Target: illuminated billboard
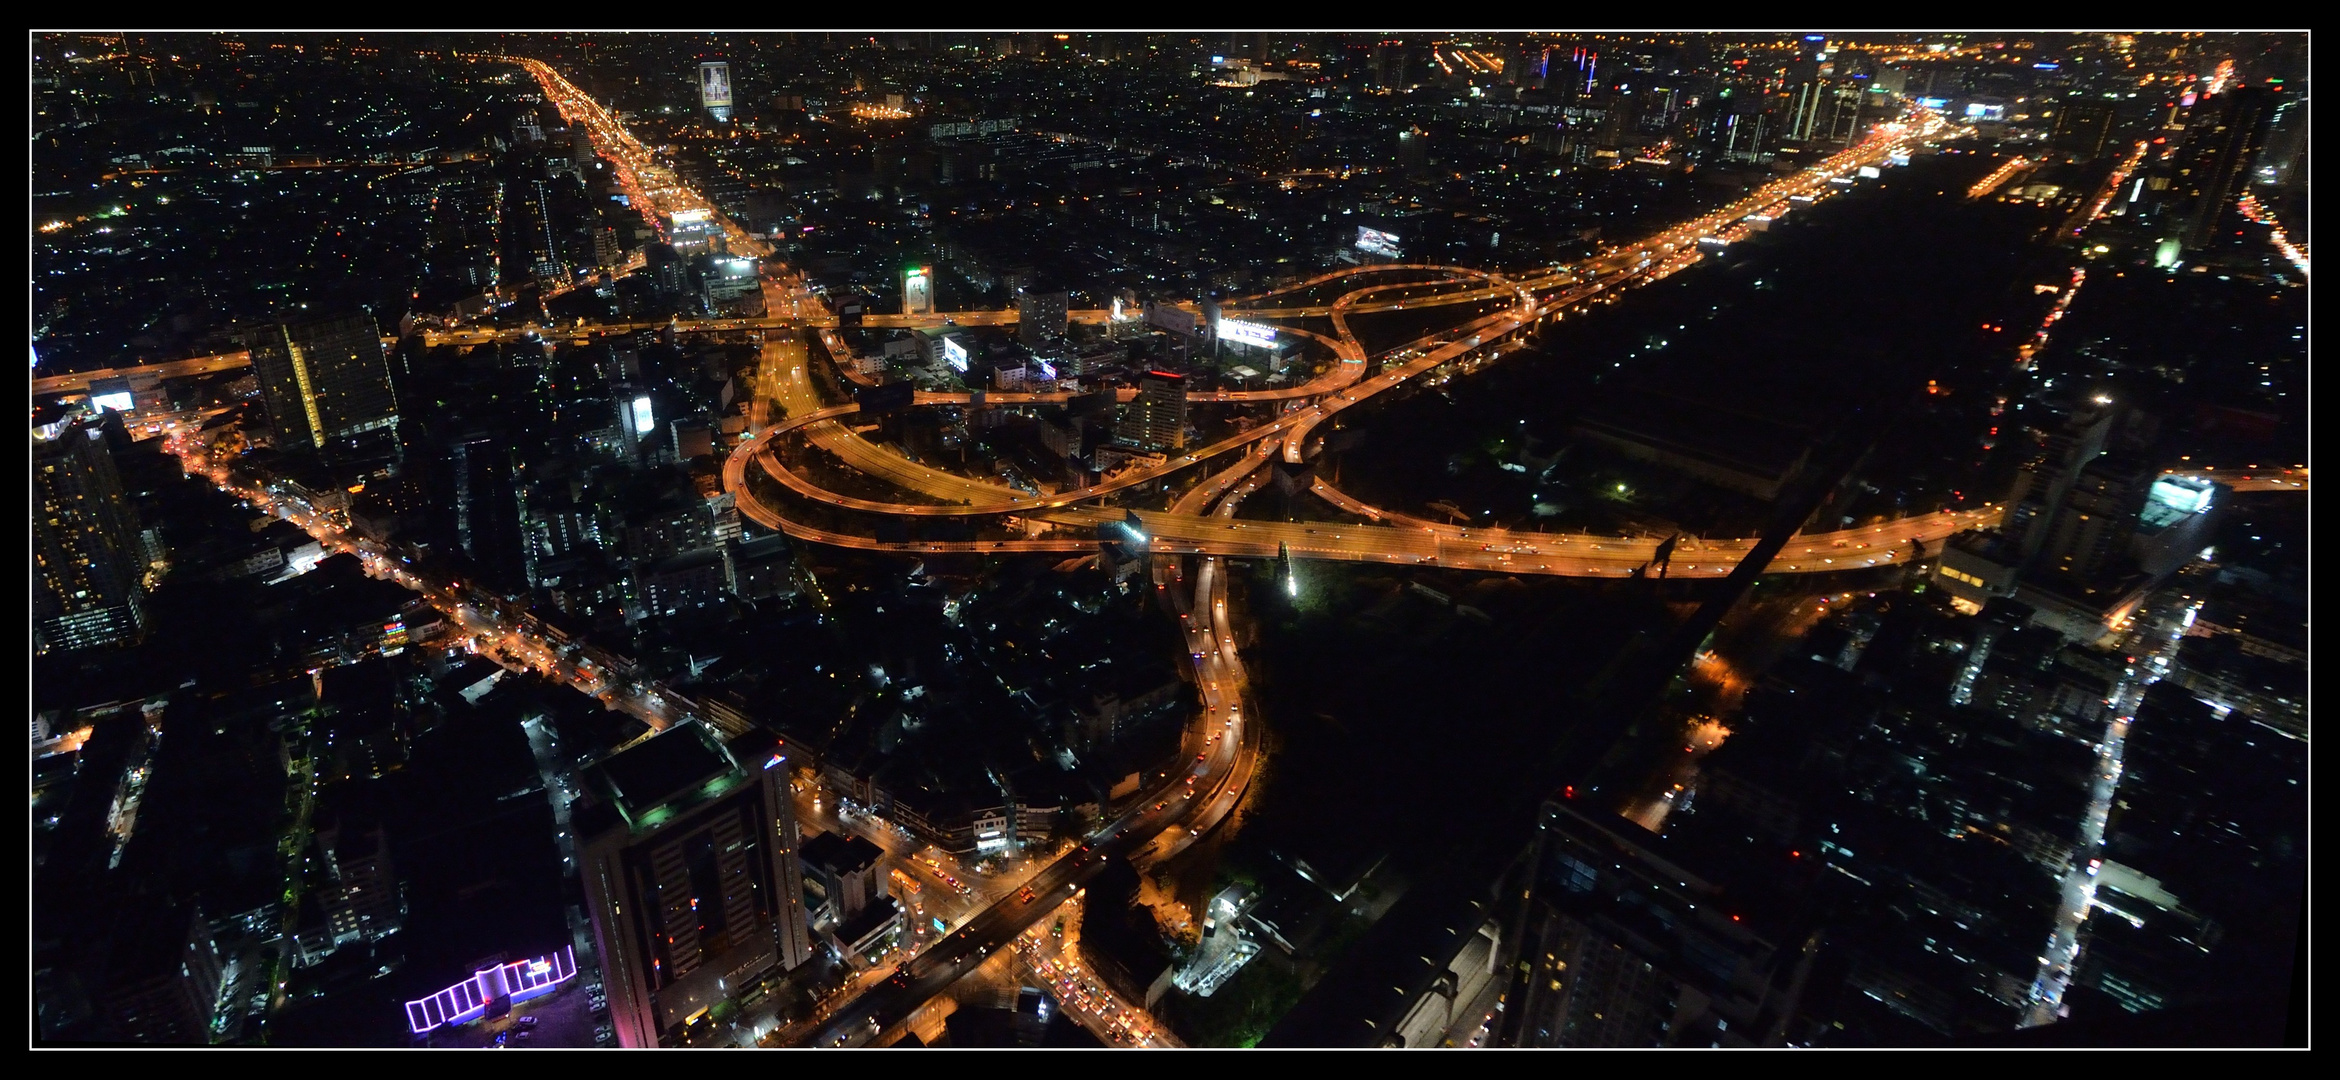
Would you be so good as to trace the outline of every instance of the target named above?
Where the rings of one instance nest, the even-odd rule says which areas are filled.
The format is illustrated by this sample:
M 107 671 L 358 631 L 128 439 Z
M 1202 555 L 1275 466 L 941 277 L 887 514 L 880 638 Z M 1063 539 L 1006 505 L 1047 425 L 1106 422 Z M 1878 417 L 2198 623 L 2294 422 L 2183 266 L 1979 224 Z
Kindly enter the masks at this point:
M 1236 320 L 1223 320 L 1219 324 L 1219 336 L 1223 340 L 1271 349 L 1275 344 L 1276 330 L 1273 326 Z
M 651 397 L 644 395 L 635 397 L 631 404 L 630 413 L 635 435 L 647 435 L 653 427 L 653 411 Z
M 1360 225 L 1354 247 L 1358 250 L 1390 258 L 1402 258 L 1402 242 L 1396 235 Z
M 952 337 L 945 337 L 940 340 L 941 351 L 946 363 L 960 372 L 966 372 L 970 353 Z
M 2003 121 L 2005 115 L 2005 106 L 2001 104 L 1974 102 L 1968 104 L 1965 109 L 1966 119 L 1993 122 Z
M 905 315 L 930 315 L 934 310 L 931 267 L 917 266 L 905 269 L 903 281 L 903 311 Z
M 1926 109 L 1939 110 L 1946 108 L 1949 103 L 1948 99 L 1939 97 L 1922 97 L 1917 100 L 1918 105 Z
M 1878 167 L 1872 166 L 1862 166 L 1857 171 L 1857 175 L 1861 178 L 1875 179 L 1881 177 L 1881 171 Z
M 134 410 L 133 397 L 127 378 L 119 377 L 92 380 L 88 388 L 90 405 L 95 409 L 128 412 Z
M 700 65 L 699 77 L 702 105 L 709 109 L 727 109 L 734 104 L 727 62 L 705 62 Z
M 442 1026 L 465 1023 L 484 1016 L 492 1003 L 504 997 L 514 1004 L 549 993 L 577 973 L 572 947 L 564 947 L 558 952 L 544 957 L 515 961 L 482 969 L 466 979 L 428 997 L 404 1003 L 411 1031 L 418 1036 Z
M 2165 476 L 2155 480 L 2150 490 L 2149 501 L 2180 515 L 2205 513 L 2210 509 L 2215 486 L 2209 481 L 2193 477 Z

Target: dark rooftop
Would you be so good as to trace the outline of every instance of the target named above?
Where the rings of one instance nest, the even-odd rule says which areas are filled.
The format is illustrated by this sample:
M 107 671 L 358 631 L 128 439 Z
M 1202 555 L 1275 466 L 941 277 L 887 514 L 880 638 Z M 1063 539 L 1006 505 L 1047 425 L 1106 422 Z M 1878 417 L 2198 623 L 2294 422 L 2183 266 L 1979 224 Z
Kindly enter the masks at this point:
M 803 843 L 801 855 L 804 862 L 821 866 L 837 874 L 854 873 L 874 866 L 883 853 L 877 845 L 859 836 L 845 836 L 835 833 L 822 833 Z
M 712 743 L 698 725 L 690 724 L 651 739 L 594 765 L 589 772 L 629 819 L 637 819 L 645 813 L 723 775 L 737 771 L 737 766 Z

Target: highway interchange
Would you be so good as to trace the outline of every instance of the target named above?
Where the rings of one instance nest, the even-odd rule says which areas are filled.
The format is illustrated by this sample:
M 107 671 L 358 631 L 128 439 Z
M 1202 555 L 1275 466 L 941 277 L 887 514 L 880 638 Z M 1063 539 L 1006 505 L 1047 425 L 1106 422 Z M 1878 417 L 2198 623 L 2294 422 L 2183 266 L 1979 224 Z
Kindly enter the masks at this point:
M 1227 313 L 1256 321 L 1330 317 L 1334 334 L 1278 326 L 1330 346 L 1334 358 L 1317 377 L 1290 388 L 1192 393 L 1192 405 L 1274 404 L 1272 419 L 1154 463 L 1133 464 L 1091 485 L 1056 492 L 1030 491 L 921 464 L 849 427 L 860 406 L 822 401 L 804 334 L 817 332 L 847 383 L 859 381 L 825 306 L 797 279 L 776 278 L 786 293 L 770 317 L 435 331 L 424 342 L 455 345 L 628 333 L 645 329 L 754 334 L 762 349 L 748 435 L 724 462 L 723 484 L 744 516 L 798 539 L 846 548 L 913 553 L 1096 552 L 1100 530 L 1121 526 L 1125 545 L 1148 554 L 1199 556 L 1189 583 L 1183 559 L 1150 559 L 1154 587 L 1181 621 L 1203 706 L 1185 736 L 1183 767 L 1161 777 L 1131 807 L 1032 872 L 1024 884 L 917 951 L 894 975 L 766 1038 L 766 1045 L 836 1045 L 869 1042 L 1050 913 L 1118 856 L 1149 866 L 1182 851 L 1227 818 L 1248 790 L 1260 744 L 1227 606 L 1224 557 L 1328 559 L 1524 574 L 1622 578 L 1651 563 L 1662 538 L 1523 532 L 1442 524 L 1368 504 L 1315 477 L 1311 492 L 1362 523 L 1236 521 L 1235 508 L 1273 475 L 1272 465 L 1305 463 L 1325 421 L 1352 406 L 1427 375 L 1467 372 L 1543 324 L 1614 302 L 1619 290 L 1658 280 L 1699 260 L 1701 239 L 1731 240 L 1836 181 L 1942 131 L 1943 121 L 1922 112 L 1807 170 L 1779 179 L 1729 206 L 1576 265 L 1510 278 L 1466 267 L 1411 264 L 1342 269 L 1229 305 Z M 612 687 L 601 673 L 539 643 L 495 604 L 475 604 L 453 585 L 421 581 L 360 537 L 334 535 L 338 547 L 429 594 L 481 640 L 665 728 L 675 707 L 648 688 Z M 1959 531 L 1995 523 L 2001 509 L 1988 505 L 1794 538 L 1767 572 L 1822 573 L 1904 562 Z M 512 57 L 478 57 L 523 65 L 570 122 L 586 128 L 643 210 L 713 209 L 679 182 L 609 114 L 543 64 Z M 914 519 L 1017 519 L 1021 528 L 978 540 L 881 540 L 795 515 L 783 495 L 824 509 Z M 1373 357 L 1347 324 L 1350 314 L 1491 303 L 1497 308 Z M 1725 577 L 1756 547 L 1756 538 L 1681 539 L 1668 566 L 1669 577 Z M 35 381 L 35 390 L 81 390 L 93 379 L 121 373 L 165 377 L 231 370 L 250 362 L 242 353 Z M 1213 462 L 1218 469 L 1159 512 L 1104 506 L 1107 497 Z M 902 499 L 873 499 L 830 490 L 798 464 L 808 452 L 904 492 Z M 916 393 L 912 407 L 1016 407 L 1068 401 L 1064 393 Z M 2201 470 L 2238 489 L 2304 490 L 2307 470 Z M 867 316 L 862 326 L 1000 325 L 1017 321 L 1013 310 L 929 316 Z M 765 256 L 768 246 L 716 213 L 735 250 Z M 331 528 L 303 508 L 277 507 L 317 531 Z M 1074 311 L 1075 321 L 1107 322 L 1108 311 Z M 1390 282 L 1393 271 L 1428 276 Z

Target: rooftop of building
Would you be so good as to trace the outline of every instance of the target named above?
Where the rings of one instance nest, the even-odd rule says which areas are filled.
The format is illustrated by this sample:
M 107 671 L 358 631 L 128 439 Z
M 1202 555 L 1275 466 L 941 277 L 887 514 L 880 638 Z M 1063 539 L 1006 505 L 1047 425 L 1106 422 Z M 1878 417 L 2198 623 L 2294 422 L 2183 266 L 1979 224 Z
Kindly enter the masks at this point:
M 859 947 L 868 939 L 881 932 L 890 923 L 898 921 L 902 917 L 900 905 L 890 896 L 881 895 L 876 897 L 856 916 L 836 928 L 835 936 L 850 945 Z
M 801 860 L 810 865 L 817 865 L 835 874 L 856 873 L 873 868 L 884 852 L 877 845 L 860 836 L 823 832 L 804 842 L 800 850 Z
M 685 723 L 587 768 L 587 779 L 633 829 L 648 828 L 684 805 L 723 794 L 750 775 L 718 743 L 712 731 L 696 723 Z

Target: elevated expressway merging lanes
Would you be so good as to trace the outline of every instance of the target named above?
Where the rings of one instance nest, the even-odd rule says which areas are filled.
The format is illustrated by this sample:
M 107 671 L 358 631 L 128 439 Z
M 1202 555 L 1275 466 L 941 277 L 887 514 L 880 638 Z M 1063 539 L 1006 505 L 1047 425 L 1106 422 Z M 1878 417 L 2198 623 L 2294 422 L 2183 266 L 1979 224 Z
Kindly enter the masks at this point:
M 1089 535 L 985 541 L 877 541 L 791 521 L 760 499 L 748 483 L 744 457 L 755 457 L 767 475 L 803 498 L 849 510 L 914 517 L 960 517 L 1021 513 L 1064 525 L 1099 525 L 1122 519 L 1122 513 L 1077 506 L 1259 442 L 1280 440 L 1286 462 L 1301 462 L 1309 434 L 1324 419 L 1381 391 L 1489 347 L 1541 319 L 1585 303 L 1620 285 L 1670 272 L 1696 260 L 1695 240 L 1736 223 L 1739 218 L 1904 145 L 1903 136 L 1874 139 L 1804 173 L 1766 186 L 1727 208 L 1594 260 L 1582 275 L 1561 271 L 1504 284 L 1520 301 L 1446 333 L 1453 339 L 1388 372 L 1335 389 L 1324 378 L 1290 390 L 1199 393 L 1193 401 L 1315 400 L 1261 425 L 1156 465 L 1130 470 L 1099 484 L 1046 495 L 1024 493 L 922 466 L 846 433 L 836 420 L 859 410 L 850 404 L 797 413 L 742 445 L 727 464 L 726 483 L 752 520 L 803 538 L 873 550 L 995 552 L 1088 550 L 1094 542 Z M 1651 559 L 1657 539 L 1452 530 L 1425 523 L 1407 526 L 1212 521 L 1189 513 L 1140 513 L 1157 551 L 1260 557 L 1288 549 L 1295 557 L 1424 564 L 1513 572 L 1602 576 L 1627 574 Z M 1915 539 L 1930 544 L 1996 515 L 1995 506 L 1801 538 L 1771 567 L 1781 572 L 1824 572 L 1907 560 Z M 850 466 L 936 500 L 934 504 L 881 501 L 828 492 L 771 454 L 772 442 L 799 429 Z M 1668 575 L 1721 576 L 1753 540 L 1694 541 L 1678 553 Z M 1360 296 L 1391 288 L 1386 283 L 1354 291 L 1327 308 L 1337 322 L 1335 377 L 1362 365 L 1362 348 L 1341 318 Z M 1320 492 L 1345 510 L 1378 522 L 1392 517 L 1319 483 Z M 1001 405 L 1061 400 L 1068 395 L 1000 394 L 985 399 Z M 918 394 L 916 405 L 969 403 L 967 394 Z M 1297 289 L 1385 269 L 1368 267 L 1314 278 Z M 1459 275 L 1479 272 L 1427 265 L 1408 269 Z M 1538 287 L 1564 287 L 1562 292 L 1537 302 Z
M 960 976 L 966 966 L 1036 922 L 1117 854 L 1149 860 L 1165 857 L 1225 815 L 1241 796 L 1253 725 L 1239 723 L 1241 672 L 1234 659 L 1218 555 L 1336 558 L 1536 573 L 1626 574 L 1652 557 L 1656 540 L 1467 530 L 1382 512 L 1323 485 L 1318 489 L 1343 509 L 1382 524 L 1240 522 L 1231 519 L 1237 501 L 1265 481 L 1265 467 L 1279 452 L 1296 461 L 1309 428 L 1339 409 L 1451 361 L 1463 359 L 1614 285 L 1664 274 L 1696 259 L 1695 241 L 1782 197 L 1791 188 L 1777 183 L 1739 203 L 1739 213 L 1714 213 L 1642 245 L 1604 255 L 1582 275 L 1519 283 L 1520 302 L 1454 330 L 1451 340 L 1380 376 L 1325 391 L 1267 424 L 1102 484 L 1041 497 L 924 467 L 859 438 L 838 422 L 858 405 L 820 406 L 799 360 L 783 385 L 790 417 L 745 441 L 726 462 L 725 479 L 743 514 L 795 536 L 857 548 L 914 552 L 1093 551 L 1093 535 L 991 541 L 890 542 L 849 535 L 790 520 L 760 498 L 750 480 L 749 461 L 800 497 L 844 508 L 906 516 L 1035 515 L 1058 524 L 1097 525 L 1124 520 L 1127 512 L 1075 505 L 1236 451 L 1239 456 L 1177 500 L 1170 512 L 1137 514 L 1151 552 L 1204 554 L 1183 622 L 1210 716 L 1225 708 L 1224 735 L 1200 748 L 1195 766 L 1098 832 L 1090 844 L 1051 863 L 1032 879 L 1028 900 L 1001 901 L 903 967 L 898 978 L 787 1034 L 783 1042 L 837 1045 L 875 1035 Z M 1934 539 L 1996 512 L 1988 508 L 1800 538 L 1774 569 L 1844 569 L 1839 559 L 1870 565 L 1908 558 L 1908 539 Z M 773 440 L 799 431 L 849 465 L 914 491 L 963 504 L 936 506 L 860 499 L 822 490 L 777 460 Z M 1722 575 L 1755 542 L 1693 542 L 1676 553 L 1686 573 Z M 1366 359 L 1353 334 L 1338 320 L 1335 374 Z M 1830 160 L 1830 176 L 1900 143 L 1886 138 Z M 1346 294 L 1327 310 L 1337 319 L 1375 287 Z M 971 395 L 920 395 L 915 405 L 968 403 Z M 1228 401 L 1307 397 L 1285 391 L 1216 397 Z M 1053 401 L 1056 395 L 996 395 L 987 402 Z M 1168 589 L 1175 564 L 1157 561 L 1157 583 Z M 1562 294 L 1535 301 L 1535 286 L 1565 286 Z M 1712 568 L 1691 560 L 1701 552 L 1717 556 Z M 1825 182 L 1818 169 L 1802 180 Z

